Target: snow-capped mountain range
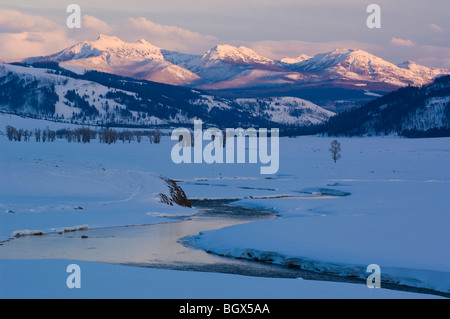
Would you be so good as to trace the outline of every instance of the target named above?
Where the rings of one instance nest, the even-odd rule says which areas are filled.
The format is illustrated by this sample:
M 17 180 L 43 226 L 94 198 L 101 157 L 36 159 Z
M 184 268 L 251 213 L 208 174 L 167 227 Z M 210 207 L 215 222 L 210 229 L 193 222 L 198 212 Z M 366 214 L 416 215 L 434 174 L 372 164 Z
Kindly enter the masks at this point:
M 428 85 L 441 75 L 450 74 L 449 70 L 426 67 L 410 61 L 396 65 L 364 51 L 355 49 L 340 49 L 310 57 L 305 55 L 277 60 L 268 58 L 244 46 L 218 45 L 201 55 L 183 53 L 161 49 L 142 39 L 133 43 L 127 43 L 116 37 L 101 35 L 96 41 L 85 41 L 48 56 L 24 59 L 20 65 L 0 64 L 0 109 L 9 112 L 83 124 L 108 125 L 131 125 L 136 126 L 190 124 L 196 117 L 212 125 L 222 126 L 303 127 L 326 122 L 336 114 L 319 106 L 331 106 L 301 95 L 309 91 L 337 105 L 356 105 L 363 100 L 355 96 L 355 92 L 369 101 L 402 87 Z M 330 91 L 337 92 L 336 96 L 328 96 Z M 346 97 L 355 98 L 353 102 Z M 434 100 L 430 105 L 437 105 Z
M 422 66 L 410 61 L 396 65 L 362 50 L 352 49 L 338 50 L 313 56 L 300 55 L 296 58 L 286 58 L 279 60 L 270 59 L 246 47 L 236 47 L 229 45 L 218 45 L 201 55 L 189 54 L 161 49 L 142 39 L 134 43 L 127 43 L 114 36 L 100 35 L 96 41 L 84 41 L 52 55 L 25 59 L 24 63 L 45 62 L 58 62 L 60 66 L 78 72 L 85 70 L 93 70 L 168 84 L 187 86 L 211 91 L 250 88 L 259 88 L 317 86 L 339 87 L 363 90 L 391 91 L 397 88 L 412 85 L 419 86 L 431 83 L 434 78 L 441 74 L 450 74 L 450 70 Z

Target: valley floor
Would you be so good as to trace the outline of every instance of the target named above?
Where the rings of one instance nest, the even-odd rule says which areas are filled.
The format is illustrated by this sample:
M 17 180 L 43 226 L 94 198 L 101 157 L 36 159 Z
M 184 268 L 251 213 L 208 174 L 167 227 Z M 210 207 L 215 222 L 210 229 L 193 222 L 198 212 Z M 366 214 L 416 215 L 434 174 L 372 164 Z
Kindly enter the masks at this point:
M 370 275 L 364 271 L 369 264 L 380 265 L 382 280 L 450 293 L 450 257 L 448 253 L 450 217 L 448 213 L 450 186 L 450 138 L 423 139 L 381 138 L 338 138 L 342 146 L 342 158 L 334 164 L 328 149 L 332 138 L 306 137 L 280 139 L 280 169 L 276 175 L 260 175 L 260 164 L 173 164 L 169 154 L 175 142 L 164 135 L 161 144 L 151 144 L 147 141 L 106 145 L 95 140 L 88 144 L 68 143 L 62 139 L 52 143 L 12 142 L 0 135 L 0 238 L 4 241 L 16 234 L 49 233 L 86 227 L 97 228 L 112 226 L 135 225 L 174 221 L 173 217 L 194 215 L 197 209 L 161 204 L 158 195 L 167 192 L 167 186 L 161 181 L 160 176 L 176 179 L 189 198 L 237 198 L 234 204 L 276 211 L 278 218 L 253 222 L 200 233 L 191 239 L 191 244 L 212 253 L 233 257 L 265 260 L 272 263 L 289 264 L 309 270 L 363 278 Z M 152 269 L 73 260 L 51 259 L 27 260 L 26 253 L 22 259 L 3 259 L 0 245 L 0 298 L 26 297 L 99 298 L 131 297 L 156 298 L 423 298 L 434 296 L 381 289 L 369 289 L 366 285 L 286 279 L 252 277 L 224 274 Z M 68 289 L 66 285 L 66 268 L 71 262 L 82 266 L 82 289 Z M 3 117 L 1 126 L 7 125 Z

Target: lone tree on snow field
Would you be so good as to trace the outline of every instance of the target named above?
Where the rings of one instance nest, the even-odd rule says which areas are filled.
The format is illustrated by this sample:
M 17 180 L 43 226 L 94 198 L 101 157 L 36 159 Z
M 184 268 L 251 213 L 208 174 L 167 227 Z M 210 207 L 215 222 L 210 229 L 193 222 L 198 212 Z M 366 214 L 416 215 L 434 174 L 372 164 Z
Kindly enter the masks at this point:
M 333 140 L 330 147 L 329 151 L 331 152 L 334 163 L 336 163 L 337 160 L 341 158 L 341 153 L 340 155 L 341 150 L 341 146 L 339 142 L 337 140 Z

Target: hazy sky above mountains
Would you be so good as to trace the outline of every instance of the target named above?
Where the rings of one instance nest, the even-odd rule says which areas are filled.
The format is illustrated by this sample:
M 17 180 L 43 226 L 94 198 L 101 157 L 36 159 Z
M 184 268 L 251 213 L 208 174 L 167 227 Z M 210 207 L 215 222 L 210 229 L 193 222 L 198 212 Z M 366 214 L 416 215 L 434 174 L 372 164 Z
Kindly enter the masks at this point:
M 410 60 L 429 66 L 450 68 L 450 0 L 445 0 L 382 0 L 378 1 L 354 0 L 328 0 L 312 1 L 280 0 L 276 1 L 260 0 L 175 0 L 153 1 L 136 0 L 120 1 L 95 1 L 79 0 L 75 2 L 81 7 L 82 29 L 68 29 L 66 25 L 66 6 L 71 3 L 58 0 L 20 0 L 10 1 L 0 0 L 0 59 L 11 59 L 50 54 L 83 40 L 95 40 L 100 33 L 117 36 L 131 43 L 143 37 L 154 45 L 167 49 L 201 54 L 217 44 L 245 45 L 270 58 L 294 57 L 304 54 L 310 55 L 330 51 L 336 48 L 360 48 L 394 63 Z M 381 8 L 381 29 L 369 29 L 365 23 L 369 14 L 365 10 L 370 3 L 377 3 Z

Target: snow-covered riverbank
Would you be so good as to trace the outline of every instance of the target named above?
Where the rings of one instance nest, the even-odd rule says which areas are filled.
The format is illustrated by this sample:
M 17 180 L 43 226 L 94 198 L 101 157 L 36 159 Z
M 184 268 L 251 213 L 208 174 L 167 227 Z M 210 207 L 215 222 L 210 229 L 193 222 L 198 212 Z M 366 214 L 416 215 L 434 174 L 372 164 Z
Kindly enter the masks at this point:
M 180 271 L 124 266 L 73 260 L 0 260 L 0 298 L 58 298 L 97 298 L 122 298 L 189 299 L 292 299 L 308 298 L 320 299 L 359 298 L 363 299 L 390 298 L 408 299 L 439 298 L 435 296 L 382 289 L 369 289 L 363 285 L 293 279 L 265 278 L 203 272 Z M 77 264 L 80 268 L 80 274 L 81 288 L 68 289 L 66 285 L 66 281 L 69 274 L 65 270 L 69 264 Z
M 134 165 L 133 150 L 140 148 L 144 150 L 149 145 L 113 145 L 68 143 L 61 140 L 51 143 L 21 142 L 8 142 L 5 136 L 0 136 L 1 142 L 0 163 L 0 174 L 2 182 L 0 186 L 0 241 L 16 236 L 40 234 L 89 228 L 147 224 L 171 220 L 177 216 L 187 216 L 196 213 L 196 209 L 175 205 L 171 206 L 161 202 L 161 194 L 172 201 L 171 186 L 163 177 L 151 168 Z M 153 152 L 158 152 L 156 144 L 145 156 L 151 157 Z

